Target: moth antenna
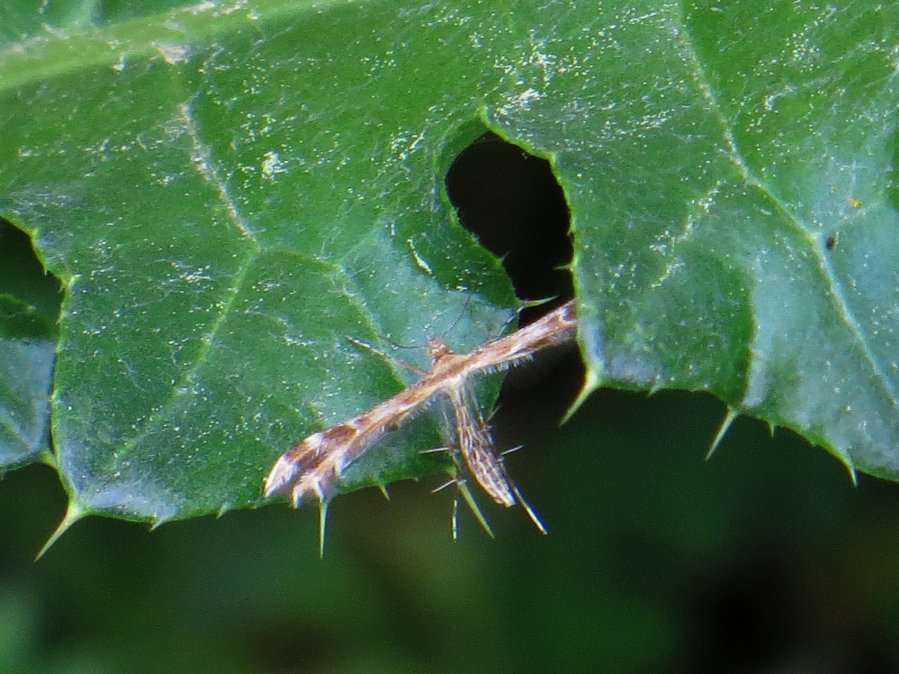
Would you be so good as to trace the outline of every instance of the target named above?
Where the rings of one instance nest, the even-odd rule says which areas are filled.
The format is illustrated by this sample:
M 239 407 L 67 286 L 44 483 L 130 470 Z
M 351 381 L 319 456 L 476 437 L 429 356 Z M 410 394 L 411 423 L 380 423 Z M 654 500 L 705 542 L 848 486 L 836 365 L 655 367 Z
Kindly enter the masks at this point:
M 457 326 L 465 315 L 475 294 L 470 292 L 466 295 L 464 303 L 453 322 L 448 327 L 444 329 L 440 339 L 445 339 Z
M 384 351 L 379 349 L 371 344 L 346 335 L 345 334 L 344 338 L 355 345 L 365 349 L 381 357 L 389 363 L 393 365 L 401 367 L 410 371 L 420 376 L 425 376 L 427 373 L 421 369 L 411 364 L 392 356 Z M 402 346 L 394 343 L 389 340 L 385 340 L 393 346 L 397 348 L 412 348 Z
M 553 295 L 542 298 L 522 301 L 520 306 L 516 312 L 520 314 L 524 310 L 531 308 L 541 307 L 559 299 L 560 295 Z M 559 269 L 564 269 L 564 267 L 559 267 Z
M 538 514 L 528 503 L 523 497 L 519 489 L 513 485 L 513 490 L 516 497 L 519 502 L 526 511 L 528 515 L 534 524 L 542 534 L 547 535 L 548 531 L 542 521 Z

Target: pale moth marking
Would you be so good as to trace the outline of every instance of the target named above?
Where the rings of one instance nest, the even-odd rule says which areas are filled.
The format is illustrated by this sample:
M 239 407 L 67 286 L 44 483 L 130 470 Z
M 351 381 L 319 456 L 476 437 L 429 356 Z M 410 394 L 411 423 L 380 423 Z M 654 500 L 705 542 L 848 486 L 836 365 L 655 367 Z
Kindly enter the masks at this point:
M 455 354 L 439 340 L 429 340 L 431 368 L 421 379 L 389 399 L 350 419 L 313 434 L 298 442 L 279 457 L 264 481 L 264 495 L 268 497 L 289 488 L 294 506 L 298 507 L 308 495 L 313 494 L 323 503 L 328 500 L 332 487 L 345 468 L 371 447 L 379 436 L 398 427 L 418 408 L 440 393 L 447 395 L 452 404 L 457 430 L 458 450 L 481 487 L 497 502 L 508 507 L 520 502 L 537 527 L 545 533 L 543 525 L 506 474 L 500 459 L 494 451 L 489 433 L 473 414 L 463 392 L 468 377 L 479 372 L 513 367 L 545 348 L 573 338 L 576 328 L 574 301 L 570 301 L 540 319 L 508 335 L 491 340 L 466 354 Z

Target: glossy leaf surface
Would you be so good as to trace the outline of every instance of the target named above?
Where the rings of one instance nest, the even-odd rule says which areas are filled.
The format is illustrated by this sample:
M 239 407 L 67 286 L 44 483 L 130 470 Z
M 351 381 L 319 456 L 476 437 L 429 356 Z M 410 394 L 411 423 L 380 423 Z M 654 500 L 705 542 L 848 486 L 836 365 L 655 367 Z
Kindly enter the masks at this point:
M 394 2 L 310 4 L 269 0 L 238 5 L 213 3 L 108 14 L 70 12 L 36 19 L 23 2 L 2 11 L 19 22 L 0 53 L 0 214 L 34 235 L 38 248 L 66 288 L 53 393 L 53 435 L 61 474 L 78 511 L 160 521 L 255 504 L 270 462 L 298 437 L 357 413 L 399 389 L 409 374 L 345 339 L 364 339 L 424 368 L 423 350 L 394 349 L 440 334 L 460 352 L 499 332 L 515 303 L 497 263 L 458 226 L 443 193 L 443 177 L 454 155 L 487 128 L 551 160 L 571 205 L 582 344 L 592 385 L 710 390 L 739 412 L 793 428 L 849 464 L 890 478 L 899 475 L 899 278 L 899 222 L 890 171 L 895 161 L 897 9 L 868 1 L 839 8 L 763 3 L 518 3 L 513 10 L 478 1 L 441 6 Z M 426 474 L 440 464 L 419 451 L 440 441 L 425 421 L 352 469 L 346 487 Z

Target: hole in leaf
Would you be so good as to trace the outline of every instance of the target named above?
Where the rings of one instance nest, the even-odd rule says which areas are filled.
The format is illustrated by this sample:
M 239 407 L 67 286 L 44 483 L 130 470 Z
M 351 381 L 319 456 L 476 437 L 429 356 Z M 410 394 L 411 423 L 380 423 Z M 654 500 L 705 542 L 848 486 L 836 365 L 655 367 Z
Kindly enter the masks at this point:
M 34 250 L 27 234 L 5 219 L 0 218 L 0 335 L 19 338 L 55 338 L 57 322 L 62 298 L 62 290 L 58 279 L 45 271 Z
M 548 161 L 532 155 L 488 132 L 466 147 L 451 164 L 446 179 L 448 196 L 458 212 L 460 221 L 490 251 L 501 258 L 519 298 L 526 300 L 556 299 L 521 312 L 520 323 L 528 323 L 574 296 L 570 270 L 573 248 L 569 235 L 570 215 L 566 199 Z M 526 444 L 532 435 L 529 429 L 556 424 L 577 392 L 583 377 L 583 366 L 576 348 L 541 352 L 529 367 L 512 369 L 504 379 L 492 425 L 497 447 L 503 449 Z M 524 451 L 516 456 L 514 472 L 526 491 L 532 483 L 528 476 L 536 475 L 539 456 Z
M 554 305 L 571 298 L 573 294 L 571 275 L 567 268 L 572 258 L 572 245 L 569 236 L 570 215 L 563 190 L 556 180 L 549 161 L 532 155 L 492 133 L 487 133 L 476 140 L 459 154 L 450 166 L 446 178 L 448 197 L 458 212 L 461 223 L 478 238 L 482 245 L 501 258 L 519 297 L 525 300 L 541 300 L 554 297 L 559 299 Z M 549 307 L 545 305 L 536 310 L 543 314 Z

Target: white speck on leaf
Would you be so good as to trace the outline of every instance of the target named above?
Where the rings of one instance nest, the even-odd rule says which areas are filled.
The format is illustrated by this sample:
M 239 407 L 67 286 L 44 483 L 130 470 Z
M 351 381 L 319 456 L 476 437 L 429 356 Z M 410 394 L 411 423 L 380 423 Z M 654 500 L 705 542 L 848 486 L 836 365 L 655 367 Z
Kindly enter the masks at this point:
M 188 59 L 190 51 L 189 47 L 184 45 L 156 45 L 157 50 L 168 65 L 175 65 L 185 61 Z
M 288 172 L 285 165 L 277 151 L 269 151 L 264 154 L 264 159 L 262 163 L 262 174 L 266 179 L 273 180 L 275 175 Z

